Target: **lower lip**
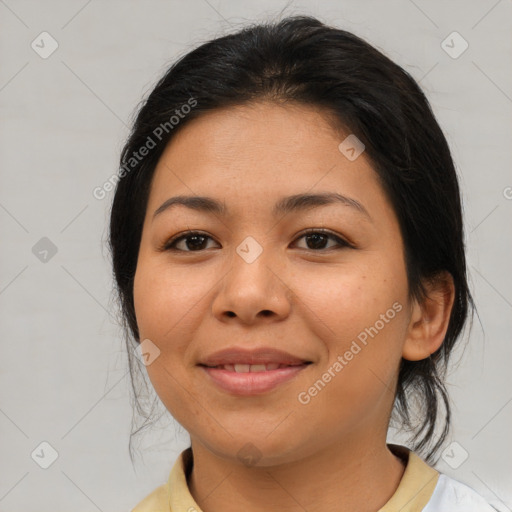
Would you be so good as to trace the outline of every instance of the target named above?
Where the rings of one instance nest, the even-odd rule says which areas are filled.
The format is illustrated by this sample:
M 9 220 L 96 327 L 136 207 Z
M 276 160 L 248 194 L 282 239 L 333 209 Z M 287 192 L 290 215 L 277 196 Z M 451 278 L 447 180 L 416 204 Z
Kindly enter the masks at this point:
M 226 370 L 203 366 L 201 367 L 210 377 L 217 386 L 226 391 L 236 395 L 255 395 L 265 393 L 271 391 L 279 385 L 292 379 L 309 365 L 304 364 L 300 365 L 259 372 L 252 372 L 240 373 Z

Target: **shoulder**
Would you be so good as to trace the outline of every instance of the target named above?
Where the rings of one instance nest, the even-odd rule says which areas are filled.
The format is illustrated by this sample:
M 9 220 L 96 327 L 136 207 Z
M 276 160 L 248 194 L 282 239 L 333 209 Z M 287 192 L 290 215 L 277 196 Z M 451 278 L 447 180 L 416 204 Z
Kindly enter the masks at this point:
M 494 512 L 497 510 L 489 504 L 475 491 L 466 485 L 444 474 L 440 474 L 438 481 L 431 498 L 422 512 Z
M 166 483 L 157 488 L 147 496 L 133 508 L 131 512 L 169 512 L 168 489 Z
M 172 468 L 167 482 L 158 487 L 133 508 L 131 512 L 179 512 L 193 510 L 197 512 L 200 510 L 190 494 L 187 483 L 187 474 L 190 470 L 193 461 L 191 448 L 188 448 L 179 455 Z

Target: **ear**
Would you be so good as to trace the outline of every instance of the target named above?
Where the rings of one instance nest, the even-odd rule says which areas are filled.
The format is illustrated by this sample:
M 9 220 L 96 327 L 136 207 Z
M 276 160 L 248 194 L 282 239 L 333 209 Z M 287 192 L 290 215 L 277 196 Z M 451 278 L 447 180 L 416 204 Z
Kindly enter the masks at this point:
M 412 312 L 407 335 L 403 348 L 402 355 L 403 359 L 414 361 L 426 359 L 442 345 L 448 327 L 455 296 L 455 288 L 452 275 L 448 271 L 444 271 L 423 284 L 427 293 L 427 298 L 421 303 L 415 300 L 412 307 Z

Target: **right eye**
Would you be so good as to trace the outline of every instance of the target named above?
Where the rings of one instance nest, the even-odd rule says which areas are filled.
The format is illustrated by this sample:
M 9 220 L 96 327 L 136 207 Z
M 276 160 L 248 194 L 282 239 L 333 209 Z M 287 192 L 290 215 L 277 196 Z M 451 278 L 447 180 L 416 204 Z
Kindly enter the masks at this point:
M 205 248 L 205 240 L 209 239 L 213 240 L 210 236 L 198 231 L 188 231 L 176 236 L 165 242 L 161 249 L 163 251 L 198 252 Z M 186 249 L 177 247 L 183 241 L 182 247 L 186 247 Z

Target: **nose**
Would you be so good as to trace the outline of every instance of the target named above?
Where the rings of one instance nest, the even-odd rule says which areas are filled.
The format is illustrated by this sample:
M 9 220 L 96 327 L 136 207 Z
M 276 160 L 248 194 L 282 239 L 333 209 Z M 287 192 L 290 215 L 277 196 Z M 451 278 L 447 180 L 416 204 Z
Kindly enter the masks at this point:
M 238 254 L 234 253 L 229 269 L 222 280 L 219 290 L 212 303 L 212 311 L 214 316 L 221 321 L 237 321 L 249 325 L 259 321 L 271 322 L 285 319 L 289 315 L 291 308 L 292 291 L 286 282 L 285 269 L 284 265 L 277 260 L 270 250 L 265 249 L 256 260 L 249 262 Z

